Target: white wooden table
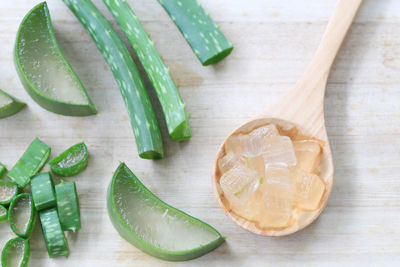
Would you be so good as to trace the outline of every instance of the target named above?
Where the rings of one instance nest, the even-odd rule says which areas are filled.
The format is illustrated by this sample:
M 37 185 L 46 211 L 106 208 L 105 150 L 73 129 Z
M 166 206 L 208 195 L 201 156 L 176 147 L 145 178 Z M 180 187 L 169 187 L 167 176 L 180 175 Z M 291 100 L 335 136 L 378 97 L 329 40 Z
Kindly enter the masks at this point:
M 201 1 L 226 35 L 236 45 L 233 54 L 221 63 L 210 67 L 202 67 L 175 26 L 155 0 L 128 0 L 154 41 L 158 50 L 169 67 L 190 113 L 193 137 L 190 141 L 180 143 L 172 142 L 167 135 L 165 123 L 161 123 L 165 144 L 166 158 L 160 161 L 149 161 L 138 158 L 132 131 L 120 93 L 109 69 L 87 33 L 61 0 L 48 0 L 57 37 L 63 50 L 88 90 L 90 95 L 100 112 L 97 116 L 78 118 L 55 115 L 39 107 L 27 94 L 20 83 L 14 68 L 12 54 L 16 32 L 21 19 L 37 1 L 15 0 L 0 2 L 0 87 L 27 102 L 29 106 L 17 115 L 0 121 L 0 160 L 11 168 L 36 135 L 51 146 L 52 157 L 76 142 L 84 140 L 89 147 L 90 161 L 88 169 L 78 176 L 67 179 L 76 181 L 81 204 L 82 228 L 78 233 L 67 235 L 71 253 L 69 258 L 48 259 L 39 222 L 32 237 L 31 266 L 279 266 L 400 266 L 400 0 L 366 0 L 334 65 L 329 81 L 326 97 L 326 122 L 333 153 L 336 173 L 334 187 L 326 210 L 316 222 L 301 232 L 284 238 L 267 238 L 248 233 L 229 220 L 219 207 L 212 191 L 210 174 L 212 161 L 219 144 L 234 127 L 262 112 L 265 107 L 291 86 L 302 73 L 314 52 L 335 4 L 335 0 L 249 0 L 245 1 L 207 0 Z M 109 221 L 106 209 L 106 189 L 119 160 L 124 161 L 148 187 L 163 200 L 213 225 L 227 238 L 227 242 L 215 251 L 198 259 L 182 263 L 169 263 L 148 256 L 121 239 Z M 6 222 L 0 224 L 0 250 L 11 235 Z M 101 1 L 95 3 L 121 32 Z M 160 119 L 162 114 L 156 106 Z

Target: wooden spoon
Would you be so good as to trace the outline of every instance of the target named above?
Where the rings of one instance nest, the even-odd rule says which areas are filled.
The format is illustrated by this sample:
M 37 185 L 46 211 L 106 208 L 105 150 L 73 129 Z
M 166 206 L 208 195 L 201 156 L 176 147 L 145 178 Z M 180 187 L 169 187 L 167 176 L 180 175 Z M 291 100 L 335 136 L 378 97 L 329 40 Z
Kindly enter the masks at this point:
M 281 236 L 291 234 L 296 232 L 311 224 L 321 213 L 326 205 L 332 188 L 334 167 L 333 169 L 332 157 L 325 126 L 324 115 L 324 95 L 328 77 L 333 62 L 359 8 L 363 0 L 339 0 L 318 48 L 315 55 L 303 76 L 298 81 L 293 88 L 271 106 L 264 115 L 250 121 L 242 125 L 235 130 L 224 140 L 217 153 L 213 168 L 213 184 L 214 192 L 222 208 L 231 219 L 240 226 L 249 231 L 260 235 L 269 236 Z M 311 212 L 302 212 L 291 226 L 283 229 L 266 230 L 258 228 L 254 222 L 248 221 L 238 216 L 231 211 L 228 203 L 219 184 L 219 179 L 221 175 L 218 165 L 218 160 L 225 155 L 225 151 L 224 147 L 226 141 L 231 135 L 249 132 L 253 129 L 271 123 L 283 126 L 288 125 L 294 125 L 302 135 L 311 136 L 323 141 L 323 146 L 321 163 L 320 168 L 320 177 L 324 180 L 326 187 L 326 191 L 324 195 L 319 209 Z

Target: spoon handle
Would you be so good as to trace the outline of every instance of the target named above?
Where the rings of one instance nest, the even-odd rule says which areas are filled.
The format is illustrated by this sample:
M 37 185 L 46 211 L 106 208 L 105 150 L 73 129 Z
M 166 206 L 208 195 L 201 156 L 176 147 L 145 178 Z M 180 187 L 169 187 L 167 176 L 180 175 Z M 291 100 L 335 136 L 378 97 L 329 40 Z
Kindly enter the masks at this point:
M 334 12 L 328 24 L 316 53 L 313 58 L 309 67 L 307 71 L 313 71 L 318 70 L 322 75 L 326 75 L 329 71 L 336 56 L 345 37 L 362 2 L 362 0 L 339 0 L 336 5 Z

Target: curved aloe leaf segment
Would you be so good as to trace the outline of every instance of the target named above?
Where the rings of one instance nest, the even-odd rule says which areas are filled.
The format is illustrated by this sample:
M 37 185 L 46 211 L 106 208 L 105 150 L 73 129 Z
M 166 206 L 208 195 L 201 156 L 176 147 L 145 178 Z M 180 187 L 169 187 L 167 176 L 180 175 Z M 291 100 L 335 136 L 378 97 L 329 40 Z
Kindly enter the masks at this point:
M 68 257 L 69 253 L 69 249 L 68 244 L 65 238 L 64 232 L 62 230 L 56 208 L 45 210 L 40 212 L 39 215 L 42 227 L 43 233 L 47 248 L 48 254 L 51 258 L 55 257 L 62 256 Z
M 191 137 L 191 132 L 188 115 L 185 110 L 185 106 L 181 99 L 178 91 L 174 82 L 169 74 L 169 70 L 164 64 L 161 58 L 155 48 L 153 43 L 135 15 L 127 2 L 123 0 L 103 0 L 121 27 L 133 48 L 146 72 L 157 94 L 160 103 L 162 107 L 169 133 L 172 139 L 178 141 L 187 139 Z
M 17 195 L 18 191 L 18 187 L 15 183 L 5 180 L 0 180 L 0 205 L 6 205 L 10 203 L 14 197 L 15 196 Z
M 30 255 L 30 245 L 28 240 L 18 237 L 12 239 L 7 242 L 3 249 L 1 256 L 1 261 L 2 267 L 28 267 L 29 263 Z
M 56 157 L 49 161 L 49 164 L 53 173 L 59 176 L 67 177 L 76 175 L 83 171 L 87 167 L 88 163 L 88 150 L 86 145 L 82 142 L 69 148 Z
M 212 21 L 210 17 L 201 6 L 197 0 L 158 0 L 182 33 L 185 38 L 198 58 L 204 66 L 216 63 L 218 62 L 230 54 L 233 49 L 232 43 L 228 41 L 222 33 L 217 25 Z
M 26 104 L 18 100 L 12 96 L 8 94 L 2 90 L 0 90 L 0 119 L 8 117 L 13 115 L 17 113 L 21 110 L 26 106 Z
M 30 237 L 34 227 L 36 219 L 36 215 L 31 195 L 28 193 L 23 193 L 16 196 L 12 201 L 9 207 L 8 214 L 8 220 L 11 228 L 14 233 L 18 236 L 24 238 L 28 238 Z
M 29 146 L 22 156 L 10 171 L 7 176 L 20 187 L 23 188 L 30 182 L 30 177 L 38 173 L 43 167 L 49 157 L 51 150 L 52 149 L 40 140 L 40 139 L 36 138 Z
M 97 112 L 80 80 L 64 56 L 57 42 L 52 25 L 48 8 L 46 3 L 42 2 L 33 8 L 24 18 L 18 30 L 14 53 L 16 68 L 22 83 L 29 94 L 40 106 L 52 112 L 64 115 L 75 116 L 85 116 L 98 113 Z
M 7 210 L 4 206 L 0 205 L 0 222 L 7 220 Z
M 173 261 L 180 261 L 189 260 L 203 255 L 215 249 L 224 242 L 224 238 L 213 228 L 207 224 L 185 213 L 170 206 L 159 199 L 154 195 L 142 184 L 125 164 L 121 163 L 115 173 L 108 189 L 107 205 L 109 216 L 114 226 L 121 236 L 129 242 L 144 252 L 156 257 L 166 260 Z
M 105 59 L 110 68 L 119 87 L 128 112 L 135 137 L 139 156 L 146 159 L 158 159 L 163 158 L 164 154 L 163 150 L 162 139 L 157 120 L 149 97 L 145 88 L 139 72 L 126 46 L 107 20 L 90 0 L 62 0 L 76 16 L 87 30 Z

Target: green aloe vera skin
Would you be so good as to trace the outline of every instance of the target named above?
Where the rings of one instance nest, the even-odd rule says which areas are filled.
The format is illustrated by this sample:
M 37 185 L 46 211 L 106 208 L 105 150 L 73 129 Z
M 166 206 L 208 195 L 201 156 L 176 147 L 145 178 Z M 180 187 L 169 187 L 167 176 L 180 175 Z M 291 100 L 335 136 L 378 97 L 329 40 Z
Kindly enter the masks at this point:
M 37 175 L 32 178 L 30 183 L 31 185 L 32 196 L 35 208 L 38 212 L 39 211 L 57 206 L 56 205 L 56 197 L 53 182 L 50 173 L 42 173 Z
M 10 240 L 6 243 L 3 249 L 1 256 L 1 261 L 2 267 L 28 267 L 29 263 L 30 255 L 30 247 L 29 240 L 18 237 Z
M 0 178 L 2 178 L 5 174 L 7 171 L 7 170 L 6 166 L 2 163 L 0 161 Z
M 56 208 L 45 210 L 40 212 L 39 215 L 42 227 L 44 237 L 49 257 L 54 258 L 54 257 L 63 256 L 68 257 L 69 253 L 69 249 L 68 244 L 63 231 L 61 227 L 59 219 Z
M 12 200 L 18 193 L 18 187 L 15 183 L 5 180 L 0 180 L 0 205 L 8 205 Z
M 0 89 L 0 119 L 8 117 L 13 115 L 17 113 L 21 110 L 27 105 L 12 96 L 8 94 L 4 91 Z M 1 166 L 0 168 L 0 175 L 1 173 Z
M 49 161 L 50 168 L 54 174 L 64 177 L 68 177 L 76 175 L 80 173 L 85 170 L 88 164 L 88 150 L 86 145 L 82 142 L 69 148 L 56 157 Z
M 76 188 L 75 182 L 61 182 L 60 184 L 56 185 L 55 189 L 57 198 L 57 207 L 60 221 L 61 225 L 63 231 L 71 231 L 75 232 L 77 230 L 81 228 L 80 211 L 78 198 Z
M 62 52 L 57 42 L 52 25 L 49 11 L 46 2 L 42 2 L 34 7 L 25 17 L 21 23 L 17 35 L 14 54 L 16 68 L 22 83 L 29 95 L 42 107 L 52 112 L 69 116 L 86 116 L 96 114 L 97 110 L 91 101 L 83 85 Z
M 128 50 L 122 40 L 99 10 L 93 4 L 90 0 L 62 0 L 77 17 L 89 33 L 108 64 L 118 84 L 128 112 L 135 137 L 139 156 L 146 159 L 159 159 L 164 157 L 162 139 L 158 124 L 152 105 L 137 68 Z
M 121 163 L 115 173 L 108 189 L 107 206 L 110 219 L 115 228 L 122 237 L 129 242 L 146 253 L 159 258 L 170 261 L 183 261 L 193 259 L 201 256 L 219 247 L 225 241 L 219 232 L 209 225 L 163 202 L 159 199 L 147 189 L 124 163 Z
M 4 206 L 0 205 L 0 222 L 7 220 L 8 216 L 7 217 L 8 213 L 7 210 Z
M 163 111 L 168 129 L 169 134 L 173 140 L 178 141 L 189 139 L 192 136 L 189 122 L 189 118 L 176 86 L 169 73 L 168 69 L 164 64 L 160 56 L 154 46 L 154 42 L 151 40 L 127 2 L 123 0 L 103 0 L 122 29 L 125 35 L 128 39 L 139 59 L 145 71 L 155 90 Z
M 13 198 L 8 210 L 8 219 L 10 226 L 11 230 L 18 236 L 27 239 L 29 239 L 31 235 L 35 225 L 36 219 L 36 213 L 32 202 L 32 198 L 31 194 L 27 193 L 22 193 Z
M 216 63 L 223 59 L 231 53 L 233 49 L 233 44 L 227 40 L 220 30 L 218 26 L 214 23 L 210 17 L 201 6 L 197 0 L 157 0 L 164 8 L 183 35 L 202 64 L 205 66 Z
M 18 161 L 14 167 L 10 170 L 7 176 L 20 187 L 23 188 L 30 182 L 30 177 L 38 173 L 43 167 L 49 157 L 51 150 L 52 149 L 40 140 L 40 139 L 36 138 L 29 146 L 22 156 Z

